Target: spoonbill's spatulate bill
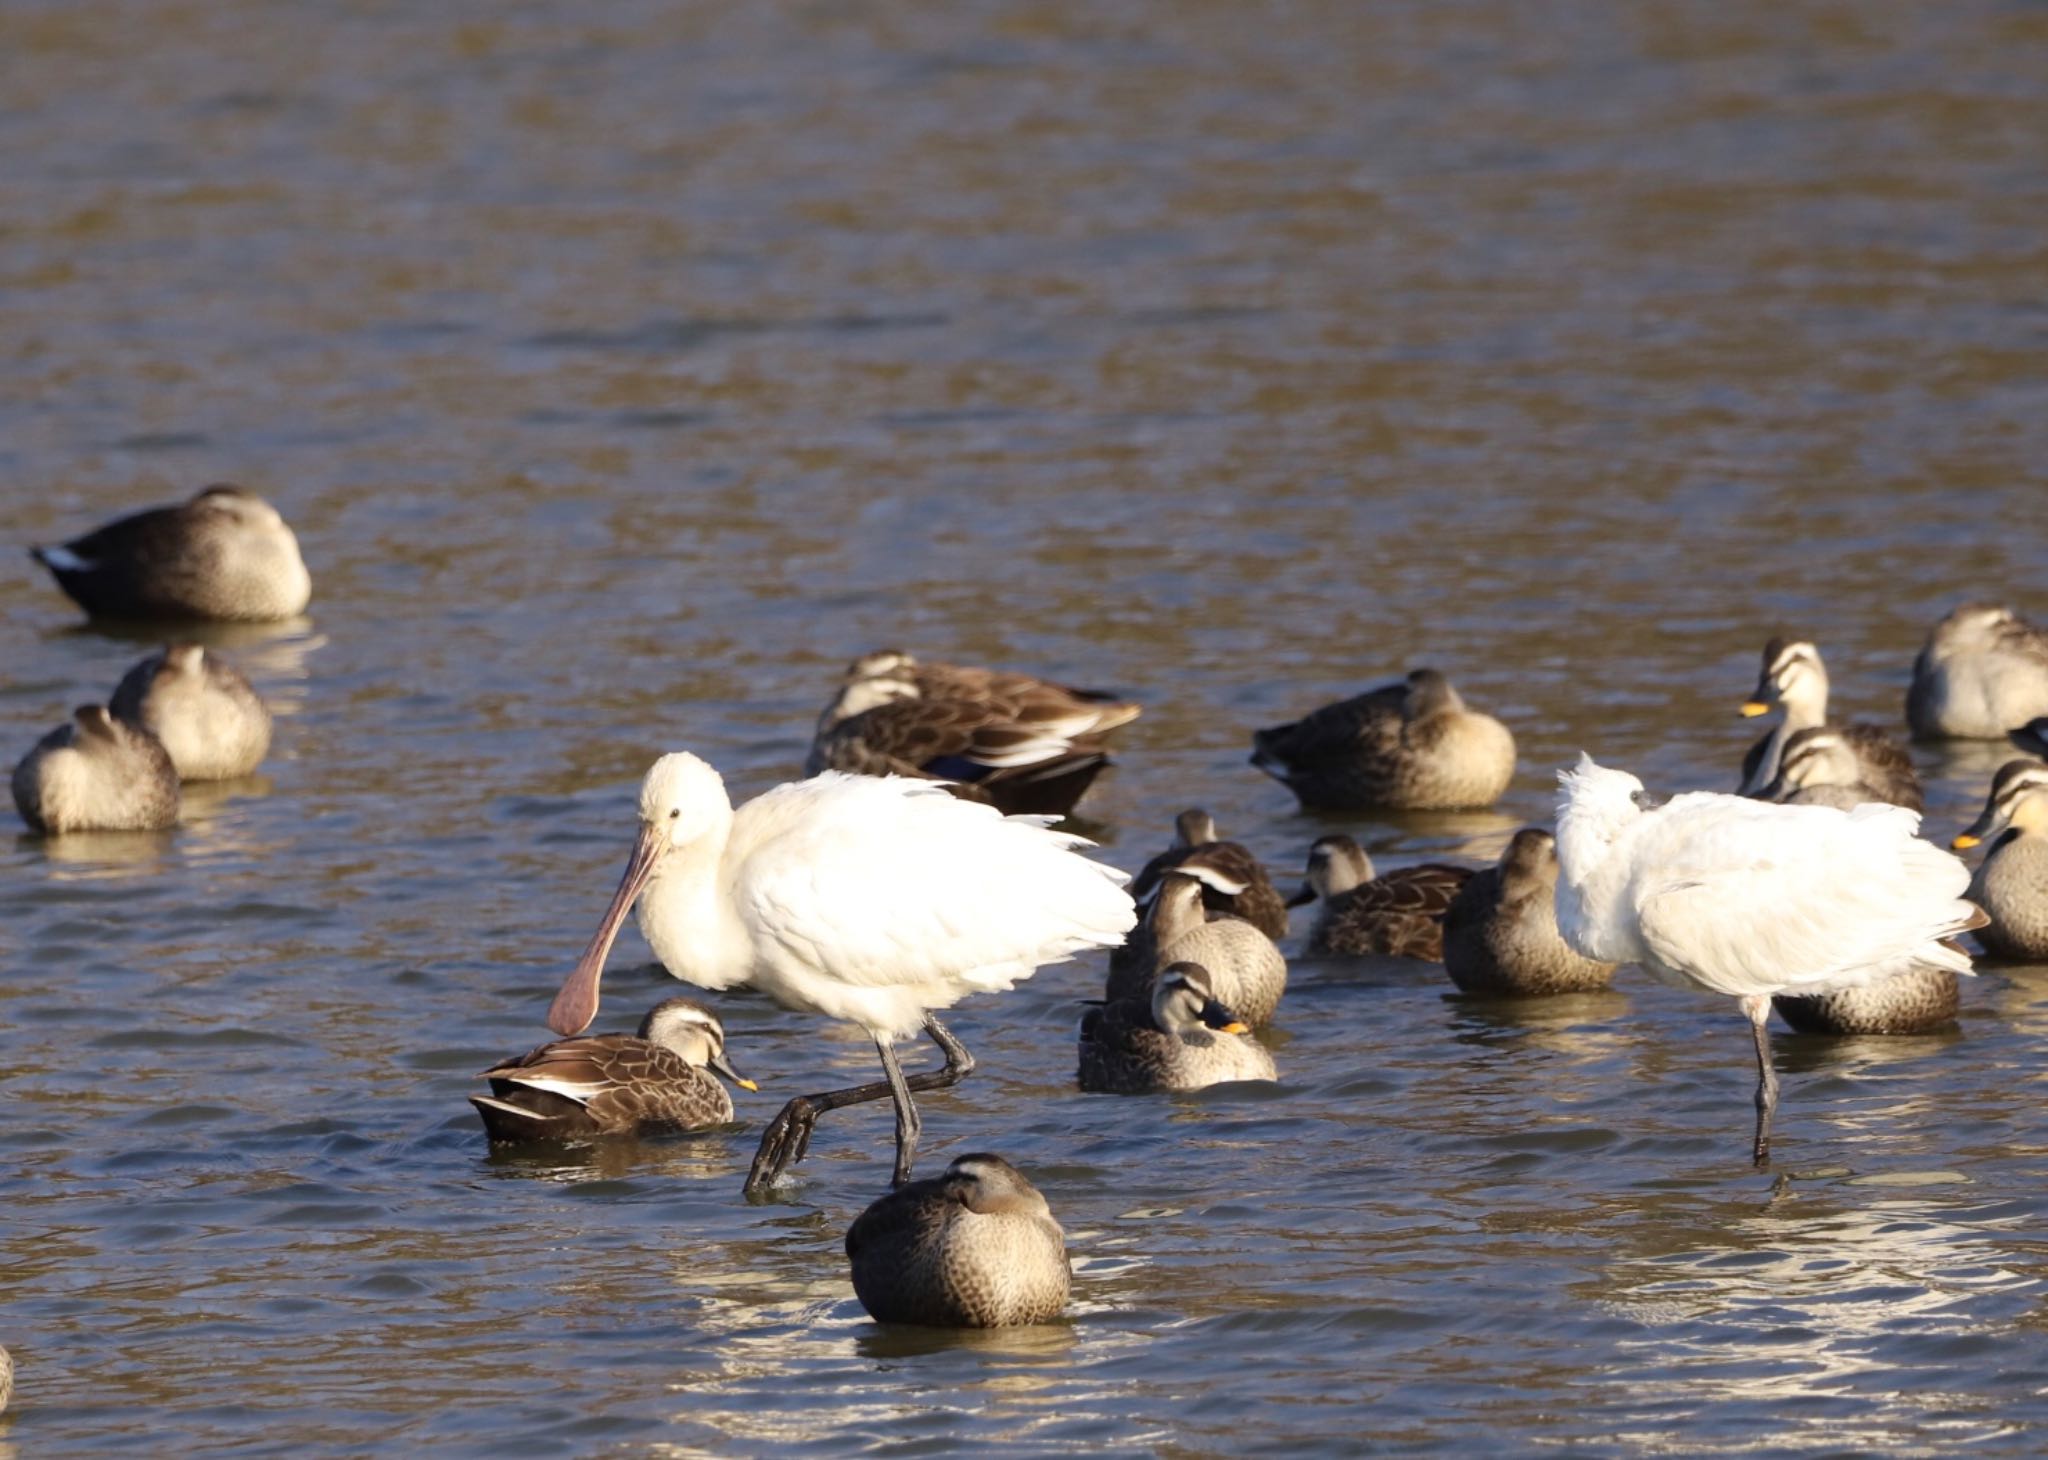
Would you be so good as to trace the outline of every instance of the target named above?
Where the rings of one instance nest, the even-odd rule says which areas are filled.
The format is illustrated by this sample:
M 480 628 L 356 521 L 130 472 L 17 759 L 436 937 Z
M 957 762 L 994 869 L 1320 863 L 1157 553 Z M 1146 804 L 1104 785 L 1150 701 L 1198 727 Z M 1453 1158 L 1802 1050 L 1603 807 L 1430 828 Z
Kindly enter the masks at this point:
M 1775 805 L 1717 793 L 1690 793 L 1657 806 L 1635 777 L 1582 756 L 1577 768 L 1559 773 L 1557 922 L 1566 941 L 1587 958 L 1639 964 L 1661 981 L 1736 997 L 1752 1024 L 1759 1075 L 1754 1155 L 1765 1162 L 1778 1087 L 1765 1028 L 1773 994 L 1817 994 L 1859 987 L 1905 972 L 1931 968 L 1971 973 L 1969 956 L 1949 938 L 1984 923 L 1982 911 L 1961 897 L 1971 879 L 1961 861 L 1916 836 L 1919 816 L 1901 808 L 1871 804 L 1844 811 L 1824 806 Z
M 792 1099 L 766 1130 L 747 1182 L 748 1193 L 760 1191 L 803 1156 L 818 1114 L 845 1105 L 892 1097 L 897 1115 L 896 1183 L 909 1180 L 920 1128 L 911 1091 L 948 1088 L 973 1070 L 973 1058 L 932 1013 L 976 991 L 1005 989 L 1045 964 L 1119 943 L 1136 918 L 1119 872 L 1075 854 L 1087 842 L 949 795 L 934 783 L 831 773 L 775 788 L 734 810 L 718 772 L 693 754 L 673 752 L 657 761 L 640 788 L 640 832 L 616 894 L 588 948 L 551 1006 L 548 1024 L 564 1035 L 580 1033 L 596 1014 L 603 963 L 627 911 L 639 900 L 639 928 L 669 973 L 705 989 L 751 986 L 787 1006 L 857 1023 L 875 1039 L 887 1081 Z M 945 1054 L 944 1068 L 905 1079 L 892 1044 L 922 1028 Z

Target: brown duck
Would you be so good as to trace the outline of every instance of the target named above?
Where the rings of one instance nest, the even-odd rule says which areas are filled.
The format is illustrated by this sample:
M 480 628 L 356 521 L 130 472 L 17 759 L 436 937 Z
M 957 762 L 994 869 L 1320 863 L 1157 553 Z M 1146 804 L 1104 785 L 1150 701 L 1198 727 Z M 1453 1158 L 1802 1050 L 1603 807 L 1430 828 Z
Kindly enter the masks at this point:
M 1795 737 L 1827 726 L 1829 679 L 1815 644 L 1775 636 L 1764 645 L 1759 679 L 1750 699 L 1740 706 L 1741 715 L 1755 717 L 1778 711 L 1781 719 L 1745 755 L 1738 793 L 1770 799 L 1769 789 L 1778 776 Z M 1915 810 L 1923 809 L 1922 793 L 1917 773 L 1906 751 L 1878 726 L 1867 723 L 1836 727 L 1833 731 L 1857 763 L 1850 782 L 1867 785 L 1875 794 L 1865 799 L 1885 801 Z
M 311 595 L 311 581 L 292 530 L 267 500 L 239 486 L 219 484 L 207 487 L 185 503 L 149 509 L 123 517 L 61 545 L 31 549 L 32 556 L 52 573 L 60 588 L 92 616 L 136 620 L 277 621 L 302 613 Z
M 635 1034 L 583 1035 L 553 1042 L 483 1072 L 493 1087 L 490 1096 L 470 1096 L 493 1143 L 587 1140 L 605 1136 L 668 1134 L 722 1125 L 734 1117 L 731 1095 L 713 1074 L 750 1091 L 758 1086 L 740 1075 L 725 1058 L 723 1025 L 708 1008 L 684 997 L 663 1000 L 648 1011 Z
M 1289 786 L 1305 806 L 1339 809 L 1445 809 L 1490 806 L 1507 787 L 1515 767 L 1514 739 L 1500 720 L 1469 709 L 1443 674 L 1428 668 L 1412 671 L 1406 679 L 1318 709 L 1299 721 L 1255 732 L 1252 763 Z
M 1352 837 L 1338 835 L 1318 839 L 1311 847 L 1303 887 L 1289 903 L 1297 907 L 1320 898 L 1324 903 L 1305 949 L 1311 956 L 1385 954 L 1441 961 L 1443 956 L 1443 919 L 1453 898 L 1473 874 L 1470 869 L 1434 863 L 1402 868 L 1377 877 L 1368 855 Z
M 819 717 L 805 774 L 837 769 L 858 776 L 902 776 L 951 782 L 955 797 L 986 803 L 1009 815 L 1067 815 L 1110 762 L 1107 749 L 1091 730 L 1102 717 L 1095 707 L 1076 712 L 1051 696 L 991 696 L 951 698 L 925 692 L 908 671 L 849 679 Z
M 905 1183 L 873 1202 L 850 1226 L 845 1241 L 855 1294 L 877 1322 L 984 1328 L 1044 1323 L 1057 1316 L 1067 1301 L 1071 1279 L 1063 1232 L 1040 1191 L 1014 1166 L 997 1154 L 979 1153 L 958 1156 L 940 1176 Z
M 1607 987 L 1617 966 L 1585 958 L 1564 942 L 1557 925 L 1555 906 L 1558 865 L 1553 834 L 1532 826 L 1517 832 L 1495 866 L 1475 872 L 1454 895 L 1443 918 L 1443 961 L 1450 978 L 1463 993 L 1493 996 L 1528 996 L 1578 992 Z
M 1143 905 L 1167 873 L 1190 863 L 1203 886 L 1203 904 L 1212 912 L 1229 914 L 1247 921 L 1271 939 L 1285 937 L 1289 922 L 1286 902 L 1256 857 L 1239 842 L 1220 840 L 1213 815 L 1201 808 L 1183 810 L 1175 820 L 1175 839 L 1168 849 L 1150 859 L 1129 887 L 1134 899 Z

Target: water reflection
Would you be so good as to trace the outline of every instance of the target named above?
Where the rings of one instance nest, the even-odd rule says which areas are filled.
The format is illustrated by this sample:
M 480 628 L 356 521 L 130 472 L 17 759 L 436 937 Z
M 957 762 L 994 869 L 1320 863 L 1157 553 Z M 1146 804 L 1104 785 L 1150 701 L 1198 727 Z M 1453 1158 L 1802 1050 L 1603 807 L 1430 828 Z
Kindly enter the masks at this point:
M 1655 1234 L 1618 1232 L 1624 1252 L 1599 1282 L 1582 1288 L 1589 1298 L 1644 1326 L 1643 1335 L 1622 1343 L 1615 1381 L 1655 1383 L 1658 1393 L 1649 1408 L 1680 1416 L 1703 1404 L 1752 1404 L 1779 1412 L 1784 1442 L 1802 1445 L 1802 1430 L 1840 1446 L 1845 1413 L 1820 1402 L 1829 1396 L 1855 1397 L 1876 1408 L 1852 1424 L 1868 1443 L 1880 1443 L 1894 1424 L 1917 1413 L 1928 1396 L 1898 1394 L 1889 1382 L 1888 1342 L 1903 1337 L 1931 1352 L 1951 1341 L 1957 1359 L 1975 1350 L 1976 1336 L 1992 1313 L 2014 1316 L 2037 1301 L 2041 1280 L 2002 1264 L 1988 1238 L 2014 1224 L 1968 1195 L 1945 1200 L 1874 1193 L 1862 1204 L 1842 1181 L 1818 1186 L 1787 1182 L 1759 1206 L 1723 1203 L 1693 1207 L 1689 1223 L 1673 1223 L 1669 1212 Z M 1986 1439 L 2008 1428 L 2003 1416 L 1952 1413 L 1943 1433 L 1957 1440 Z M 1672 1243 L 1689 1225 L 1694 1241 Z
M 47 836 L 24 835 L 17 838 L 16 849 L 24 855 L 40 854 L 50 865 L 52 878 L 63 881 L 90 881 L 136 877 L 161 869 L 174 849 L 177 828 L 160 831 L 136 832 L 81 831 Z

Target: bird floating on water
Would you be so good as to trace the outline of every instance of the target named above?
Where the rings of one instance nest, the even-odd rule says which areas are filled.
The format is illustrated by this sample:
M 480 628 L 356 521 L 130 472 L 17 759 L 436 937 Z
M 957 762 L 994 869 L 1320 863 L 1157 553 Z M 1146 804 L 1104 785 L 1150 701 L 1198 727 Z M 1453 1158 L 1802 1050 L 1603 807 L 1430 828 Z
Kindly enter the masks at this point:
M 1777 777 L 1792 736 L 1827 726 L 1829 680 L 1818 649 L 1812 642 L 1774 637 L 1763 647 L 1761 672 L 1751 698 L 1740 706 L 1740 714 L 1751 718 L 1779 711 L 1779 722 L 1754 744 L 1744 758 L 1739 794 L 1763 796 Z M 1851 783 L 1867 784 L 1876 794 L 1870 798 L 1921 810 L 1923 803 L 1918 775 L 1905 751 L 1877 725 L 1859 724 L 1836 728 L 1833 732 L 1857 765 Z
M 118 684 L 108 707 L 116 717 L 151 732 L 161 742 L 183 781 L 233 779 L 253 772 L 268 751 L 272 730 L 272 715 L 244 676 L 224 660 L 194 643 L 174 643 L 134 665 Z
M 310 599 L 311 581 L 292 530 L 268 501 L 240 486 L 216 483 L 184 503 L 148 509 L 115 520 L 59 546 L 33 548 L 31 554 L 51 572 L 62 590 L 94 617 L 136 620 L 277 621 L 298 616 Z
M 1921 788 L 1916 774 L 1908 770 L 1909 779 L 1886 776 L 1859 753 L 1851 740 L 1836 727 L 1820 726 L 1797 731 L 1786 739 L 1775 776 L 1755 793 L 1758 799 L 1794 805 L 1823 805 L 1845 810 L 1867 803 L 1895 804 L 1917 812 L 1921 809 Z
M 1187 808 L 1176 817 L 1174 842 L 1167 849 L 1150 859 L 1131 884 L 1132 895 L 1142 906 L 1167 873 L 1187 865 L 1203 884 L 1203 904 L 1209 911 L 1229 914 L 1247 921 L 1271 939 L 1287 935 L 1289 920 L 1286 902 L 1256 857 L 1240 843 L 1221 839 L 1213 816 L 1202 808 Z
M 852 1224 L 844 1241 L 857 1298 L 875 1321 L 949 1327 L 1002 1327 L 1048 1322 L 1066 1305 L 1072 1276 L 1061 1228 L 1040 1191 L 1015 1166 L 997 1154 L 977 1153 L 956 1157 L 942 1175 L 901 1185 L 873 1202 Z
M 2005 606 L 1981 602 L 1961 604 L 1936 624 L 1915 661 L 1906 703 L 1907 718 L 1916 739 L 2003 739 L 2013 729 L 2048 713 L 2048 631 L 2024 620 Z
M 1968 896 L 1984 909 L 1990 921 L 1976 933 L 1987 952 L 2000 959 L 2033 962 L 2048 961 L 2048 765 L 2036 760 L 2015 759 L 2002 766 L 1994 779 L 1982 814 L 1951 843 L 1958 850 L 1974 847 L 1987 839 L 1996 838 L 1973 877 Z
M 149 831 L 175 826 L 180 812 L 179 777 L 166 750 L 149 731 L 116 720 L 104 706 L 86 705 L 75 710 L 72 721 L 46 734 L 14 769 L 10 785 L 18 811 L 33 830 L 49 834 L 88 831 Z
M 1289 786 L 1305 806 L 1339 809 L 1449 809 L 1490 806 L 1505 790 L 1515 769 L 1514 737 L 1498 719 L 1469 709 L 1443 673 L 1426 668 L 1412 671 L 1406 679 L 1315 710 L 1301 720 L 1255 732 L 1252 764 Z
M 847 667 L 846 682 L 875 678 L 909 678 L 921 694 L 935 698 L 985 702 L 1036 719 L 1083 715 L 1093 716 L 1082 733 L 1101 733 L 1132 721 L 1140 715 L 1142 707 L 1109 691 L 1077 688 L 1018 672 L 919 660 L 901 649 L 883 649 L 858 657 Z
M 1083 1091 L 1127 1094 L 1194 1090 L 1218 1083 L 1277 1079 L 1272 1055 L 1249 1034 L 1249 1024 L 1215 998 L 1209 971 L 1194 963 L 1177 963 L 1163 971 L 1147 996 L 1116 1000 L 1085 1009 L 1079 1027 L 1078 1084 Z
M 925 665 L 893 649 L 864 656 L 851 664 L 839 691 L 820 716 L 805 774 L 829 769 L 858 774 L 922 777 L 951 783 L 957 796 L 990 803 L 1007 814 L 1067 815 L 1110 760 L 1101 735 L 1137 717 L 1141 707 L 1102 692 L 1078 690 L 1020 674 L 939 664 Z
M 1229 914 L 1210 917 L 1203 906 L 1204 883 L 1183 867 L 1169 872 L 1161 882 L 1143 924 L 1120 951 L 1134 954 L 1120 961 L 1113 958 L 1105 995 L 1111 1001 L 1148 998 L 1157 971 L 1177 963 L 1198 963 L 1208 972 L 1214 997 L 1249 1024 L 1262 1025 L 1271 1021 L 1287 985 L 1287 962 L 1275 942 L 1247 921 Z
M 976 991 L 1004 990 L 1045 964 L 1119 943 L 1136 918 L 1120 872 L 1076 854 L 1091 843 L 953 796 L 929 782 L 830 773 L 772 789 L 734 809 L 718 772 L 693 754 L 673 753 L 657 759 L 639 790 L 640 829 L 620 885 L 591 942 L 549 1009 L 548 1025 L 566 1036 L 581 1032 L 596 1014 L 605 955 L 637 898 L 641 931 L 669 973 L 707 990 L 749 986 L 789 1007 L 859 1024 L 875 1040 L 886 1081 L 792 1099 L 768 1127 L 747 1180 L 749 1194 L 763 1190 L 805 1154 L 817 1115 L 840 1106 L 891 1098 L 897 1114 L 896 1182 L 910 1178 L 921 1125 L 911 1092 L 949 1088 L 973 1070 L 974 1059 L 934 1014 Z M 921 1028 L 946 1056 L 942 1069 L 904 1078 L 893 1044 Z
M 493 1093 L 470 1096 L 493 1143 L 584 1140 L 609 1135 L 662 1135 L 722 1125 L 734 1119 L 734 1103 L 720 1078 L 749 1091 L 759 1087 L 736 1070 L 726 1058 L 724 1026 L 712 1011 L 689 998 L 671 997 L 651 1007 L 634 1034 L 585 1035 L 555 1041 L 482 1072 Z
M 1766 1026 L 1773 994 L 1823 994 L 1866 986 L 1903 972 L 1930 969 L 1971 972 L 1969 957 L 1951 938 L 1984 922 L 1983 912 L 1961 897 L 1970 877 L 1959 860 L 1915 836 L 1920 817 L 1905 809 L 1871 803 L 1846 812 L 1819 806 L 1784 806 L 1716 793 L 1688 793 L 1659 806 L 1636 777 L 1582 757 L 1575 768 L 1559 772 L 1557 923 L 1567 942 L 1586 958 L 1639 964 L 1662 982 L 1736 997 L 1751 1023 L 1759 1076 L 1754 1157 L 1765 1162 L 1778 1090 Z
M 1442 960 L 1453 983 L 1464 993 L 1487 996 L 1529 996 L 1581 992 L 1608 987 L 1616 965 L 1583 957 L 1566 943 L 1558 929 L 1555 907 L 1558 866 L 1554 837 L 1545 829 L 1530 826 L 1517 832 L 1494 866 L 1478 870 L 1454 894 L 1442 918 Z
M 993 805 L 1008 814 L 1067 815 L 1110 760 L 1100 742 L 1072 737 L 1057 728 L 991 717 L 983 705 L 922 698 L 907 680 L 869 678 L 845 685 L 821 716 L 804 772 L 810 776 L 825 770 L 876 776 L 893 775 L 939 781 L 959 798 Z
M 1303 887 L 1289 900 L 1292 907 L 1322 899 L 1322 906 L 1304 949 L 1311 956 L 1360 956 L 1380 954 L 1442 961 L 1444 917 L 1454 897 L 1473 875 L 1471 869 L 1436 863 L 1425 863 L 1376 875 L 1368 853 L 1350 836 L 1336 835 L 1319 838 L 1310 848 Z

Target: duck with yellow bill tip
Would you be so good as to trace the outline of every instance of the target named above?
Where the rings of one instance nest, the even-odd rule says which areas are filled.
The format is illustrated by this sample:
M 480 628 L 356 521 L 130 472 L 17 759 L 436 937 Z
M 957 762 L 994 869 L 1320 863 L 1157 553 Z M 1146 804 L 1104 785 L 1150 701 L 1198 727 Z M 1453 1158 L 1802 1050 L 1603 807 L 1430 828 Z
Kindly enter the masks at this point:
M 1967 895 L 1991 920 L 1975 934 L 1987 952 L 1997 958 L 2021 962 L 2048 961 L 2048 764 L 2030 758 L 2008 761 L 1996 775 L 1981 816 L 1951 842 L 1955 850 L 1971 849 L 1988 839 L 1997 838 L 1974 873 Z
M 1745 754 L 1738 794 L 1767 798 L 1797 735 L 1826 728 L 1830 681 L 1816 646 L 1808 641 L 1774 637 L 1764 645 L 1759 679 L 1750 699 L 1739 707 L 1740 715 L 1751 719 L 1779 710 L 1781 719 Z M 1851 781 L 1867 785 L 1875 792 L 1870 798 L 1921 810 L 1922 796 L 1917 774 L 1905 750 L 1877 725 L 1861 723 L 1832 728 L 1857 765 Z
M 1164 969 L 1147 997 L 1126 998 L 1087 1009 L 1080 1023 L 1078 1083 L 1086 1091 L 1129 1094 L 1192 1090 L 1230 1081 L 1278 1079 L 1272 1057 L 1250 1034 L 1249 1024 L 1215 999 L 1209 971 L 1195 963 L 1181 962 Z

